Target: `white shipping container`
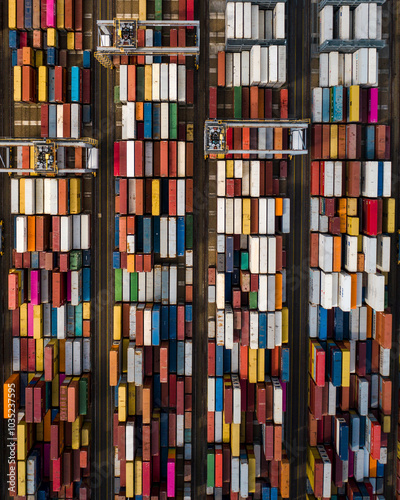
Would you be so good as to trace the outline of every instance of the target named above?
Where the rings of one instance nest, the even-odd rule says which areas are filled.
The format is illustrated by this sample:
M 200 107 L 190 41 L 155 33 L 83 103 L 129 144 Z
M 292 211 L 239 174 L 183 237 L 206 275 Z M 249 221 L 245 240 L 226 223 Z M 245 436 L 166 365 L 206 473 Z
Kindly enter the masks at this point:
M 129 302 L 130 298 L 130 273 L 128 273 L 126 269 L 122 269 L 122 301 L 125 302 Z
M 249 85 L 259 85 L 261 81 L 261 45 L 255 45 L 251 48 L 250 55 L 250 78 Z M 244 53 L 242 51 L 242 59 Z M 243 81 L 243 76 L 242 79 Z
M 281 45 L 279 46 L 278 47 L 278 82 L 277 87 L 279 87 L 283 85 L 286 81 L 286 47 L 285 45 Z
M 153 38 L 153 31 L 152 29 L 146 28 L 145 33 L 145 46 L 147 47 L 151 47 L 154 45 Z M 145 59 L 145 64 L 148 65 L 152 64 L 153 62 L 153 56 L 146 56 Z
M 351 86 L 352 84 L 352 68 L 353 58 L 352 54 L 344 54 L 344 72 L 343 85 L 347 87 Z
M 311 268 L 309 270 L 309 302 L 312 304 L 319 305 L 320 301 L 320 287 L 321 289 L 320 281 L 321 283 L 320 273 L 319 269 Z
M 283 421 L 282 408 L 282 400 L 283 394 L 281 385 L 278 378 L 272 376 L 273 392 L 273 420 L 276 425 L 282 425 Z
M 259 33 L 260 33 L 259 24 L 260 26 L 259 6 L 257 5 L 251 5 L 251 38 L 256 40 L 260 38 Z
M 269 81 L 269 76 L 268 72 L 269 68 L 269 52 L 268 47 L 261 47 L 260 52 L 260 86 L 267 86 Z
M 208 396 L 207 394 L 208 400 L 208 411 L 211 412 L 215 412 L 215 377 L 209 377 L 208 380 Z
M 390 373 L 390 355 L 391 351 L 390 349 L 386 349 L 381 346 L 380 347 L 380 358 L 379 373 L 384 377 L 389 377 Z
M 369 19 L 368 21 L 369 15 L 369 7 L 368 3 L 361 3 L 354 9 L 353 20 L 353 31 L 354 39 L 358 40 L 362 39 L 363 40 L 368 39 Z
M 370 237 L 363 235 L 362 240 L 363 238 L 363 242 L 364 264 L 364 272 L 369 273 L 376 273 L 377 257 L 377 237 Z
M 269 80 L 268 78 L 269 86 L 271 86 L 277 84 L 278 80 L 278 46 L 274 45 L 269 46 L 269 59 L 268 74 Z
M 321 271 L 320 275 L 321 279 L 321 295 L 320 299 L 321 305 L 324 309 L 332 309 L 333 305 L 333 277 L 331 273 L 325 273 Z
M 27 179 L 25 179 L 25 214 L 28 215 L 33 215 L 36 213 L 35 206 L 36 199 L 35 192 L 35 179 L 31 178 Z
M 276 4 L 276 5 L 273 11 L 273 39 L 285 39 L 285 2 L 280 2 Z
M 231 53 L 226 53 L 225 58 L 225 86 L 229 88 L 233 86 L 233 54 Z
M 251 18 L 252 12 L 252 6 L 251 2 L 243 2 L 243 38 L 247 39 L 251 39 L 252 37 L 252 22 Z
M 276 272 L 276 237 L 274 236 L 269 236 L 268 239 L 268 274 L 275 274 Z
M 275 234 L 275 200 L 272 198 L 267 198 L 267 234 Z
M 243 6 L 243 2 L 236 2 L 235 5 L 235 38 L 238 39 L 242 39 L 243 37 Z
M 258 36 L 257 38 L 261 40 L 264 39 L 265 39 L 265 15 L 264 13 L 265 11 L 258 9 L 258 19 L 259 23 L 258 32 Z
M 349 40 L 350 38 L 350 7 L 346 5 L 344 6 L 339 7 L 339 39 L 344 40 Z
M 269 266 L 268 257 L 268 238 L 265 236 L 260 236 L 259 239 L 259 273 L 262 274 L 267 274 L 268 272 L 268 264 Z
M 250 335 L 250 349 L 258 349 L 258 311 L 251 310 L 250 313 L 250 323 L 249 327 Z
M 339 308 L 343 311 L 347 312 L 351 311 L 351 276 L 347 273 L 342 270 L 339 274 L 339 295 L 338 300 Z
M 342 192 L 343 178 L 342 180 L 343 172 L 343 168 L 342 163 L 343 162 L 339 161 L 334 163 L 334 178 L 333 193 L 335 197 L 342 197 Z
M 226 4 L 225 15 L 225 42 L 229 39 L 234 39 L 235 37 L 235 2 L 227 2 Z
M 181 141 L 178 141 L 178 152 L 177 156 L 178 162 L 178 169 L 177 171 L 178 177 L 185 177 L 186 173 L 185 169 L 186 163 L 186 146 L 185 142 Z
M 273 38 L 273 11 L 271 10 L 265 10 L 265 28 L 264 26 L 265 31 L 264 35 L 266 40 L 272 40 Z
M 250 196 L 252 197 L 259 198 L 260 196 L 260 162 L 258 161 L 251 161 L 250 164 Z
M 120 65 L 120 100 L 122 103 L 126 103 L 128 99 L 128 66 L 126 65 Z
M 321 45 L 324 41 L 333 39 L 333 5 L 327 5 L 319 12 L 319 17 L 320 37 L 319 42 Z
M 248 237 L 249 245 L 249 267 L 250 273 L 255 274 L 259 274 L 259 258 L 260 260 L 259 254 L 260 256 L 259 237 L 257 236 L 250 236 Z
M 316 338 L 318 335 L 318 306 L 316 305 L 309 304 L 309 317 L 308 321 L 309 331 L 309 337 L 312 338 Z
M 18 337 L 13 337 L 12 340 L 12 368 L 13 372 L 17 372 L 20 371 L 20 338 Z
M 245 51 L 241 52 L 241 85 L 244 86 L 249 86 L 250 84 L 250 52 L 248 51 Z
M 225 311 L 225 341 L 224 339 L 225 348 L 231 350 L 233 347 L 233 341 L 234 321 L 233 310 L 231 306 L 227 304 Z
M 232 422 L 235 424 L 241 424 L 241 388 L 238 376 L 239 375 L 231 373 L 231 379 L 233 391 L 233 417 Z
M 225 233 L 225 198 L 222 198 L 218 197 L 217 200 L 217 233 L 221 234 Z
M 333 265 L 333 235 L 319 234 L 319 267 L 327 273 L 331 273 Z
M 178 66 L 178 102 L 183 103 L 187 102 L 186 101 L 186 66 L 181 64 L 179 65 Z
M 168 256 L 168 218 L 166 217 L 160 217 L 160 257 L 163 258 L 167 258 Z
M 350 272 L 357 272 L 357 236 L 353 236 L 345 235 L 345 269 Z
M 225 203 L 226 216 L 225 219 L 225 233 L 229 235 L 234 234 L 234 199 L 232 198 L 226 198 Z
M 177 266 L 175 265 L 171 265 L 170 268 L 170 274 L 169 281 L 170 279 L 169 298 L 169 303 L 173 305 L 177 305 Z
M 336 51 L 331 51 L 333 52 L 329 52 L 329 87 L 337 86 L 339 83 L 339 71 L 338 73 L 339 65 L 339 53 Z
M 336 388 L 332 383 L 330 380 L 328 383 L 328 415 L 330 415 L 334 416 L 336 413 Z
M 378 56 L 377 49 L 375 48 L 369 48 L 368 51 L 368 79 L 367 84 L 373 86 L 377 86 L 378 84 Z
M 57 104 L 56 107 L 56 120 L 57 118 L 56 127 L 56 134 L 57 138 L 63 138 L 64 136 L 63 129 L 64 119 L 63 108 L 63 104 Z
M 318 123 L 322 122 L 322 89 L 321 87 L 317 87 L 312 90 L 312 121 Z
M 136 139 L 136 113 L 135 109 L 136 103 L 131 101 L 126 103 L 126 129 L 127 139 Z
M 377 29 L 376 38 L 378 40 L 382 39 L 382 7 L 383 6 L 379 5 L 377 7 L 377 26 L 376 31 Z
M 377 4 L 372 2 L 368 4 L 368 38 L 374 40 L 377 38 Z
M 233 85 L 234 87 L 239 86 L 241 86 L 241 53 L 236 53 L 236 51 L 233 55 Z
M 217 309 L 224 309 L 225 307 L 225 273 L 218 273 L 217 271 L 216 276 L 216 305 Z
M 18 214 L 20 213 L 19 206 L 19 179 L 15 178 L 11 178 L 11 214 Z
M 224 346 L 225 340 L 225 317 L 224 310 L 217 310 L 216 317 L 216 344 L 219 346 Z
M 258 310 L 262 312 L 266 312 L 267 311 L 268 299 L 267 289 L 268 285 L 268 278 L 266 274 L 260 274 L 259 277 L 259 281 L 258 302 Z
M 126 154 L 127 162 L 126 160 L 127 173 L 127 177 L 134 177 L 135 175 L 135 141 L 127 141 Z
M 169 66 L 169 100 L 172 101 L 177 101 L 177 64 L 175 63 L 170 63 Z
M 143 349 L 141 348 L 136 348 L 135 351 L 135 386 L 142 386 L 143 384 Z
M 128 461 L 133 461 L 135 456 L 135 424 L 134 420 L 127 420 L 126 422 L 125 439 L 126 439 L 125 444 L 125 459 Z
M 243 161 L 243 167 L 242 188 L 242 196 L 249 196 L 250 194 L 250 162 L 248 161 Z
M 27 216 L 16 216 L 16 253 L 23 253 L 27 251 Z
M 160 97 L 161 101 L 168 101 L 169 91 L 168 87 L 169 85 L 169 66 L 166 62 L 161 64 L 160 77 Z
M 239 457 L 232 457 L 231 462 L 231 489 L 233 493 L 239 493 L 240 475 L 240 461 Z
M 162 102 L 161 105 L 161 131 L 160 136 L 162 140 L 167 140 L 169 137 L 169 104 L 166 102 Z
M 177 415 L 176 424 L 177 434 L 176 439 L 176 443 L 177 447 L 183 447 L 184 445 L 184 426 L 185 416 L 183 415 Z M 217 413 L 221 413 L 221 417 L 222 416 L 222 412 Z M 222 424 L 221 427 L 222 429 Z
M 67 339 L 65 343 L 65 375 L 68 376 L 72 376 L 73 372 L 73 340 L 71 339 Z
M 91 243 L 91 236 L 90 238 L 91 231 L 90 214 L 81 214 L 81 249 L 85 250 L 90 249 Z
M 329 54 L 327 53 L 320 53 L 319 58 L 319 86 L 322 87 L 328 87 L 329 85 Z
M 318 231 L 319 227 L 319 198 L 311 198 L 310 207 L 310 231 Z
M 240 198 L 234 198 L 234 234 L 241 234 L 242 232 L 242 199 Z
M 377 240 L 377 268 L 382 272 L 390 272 L 390 248 L 391 240 L 390 236 L 386 235 L 378 235 Z
M 275 315 L 275 346 L 281 346 L 282 344 L 282 311 L 276 311 L 274 317 Z
M 248 498 L 249 492 L 249 483 L 248 485 L 249 477 L 249 470 L 247 456 L 245 455 L 241 455 L 240 460 L 240 487 L 239 494 L 240 492 L 240 497 L 244 498 Z
M 71 305 L 74 306 L 78 306 L 82 300 L 82 270 L 78 270 L 80 271 L 71 271 Z
M 259 234 L 266 234 L 267 232 L 267 199 L 265 198 L 259 198 Z
M 276 299 L 275 292 L 275 275 L 268 275 L 268 311 L 275 311 L 275 297 Z
M 60 219 L 60 252 L 69 252 L 72 248 L 72 216 L 61 216 Z
M 176 217 L 169 217 L 168 220 L 168 257 L 171 258 L 176 258 L 177 244 L 177 238 Z
M 385 276 L 376 274 L 368 274 L 368 285 L 367 292 L 365 300 L 367 304 L 377 311 L 384 311 L 385 285 Z
M 76 103 L 72 103 L 71 106 L 71 138 L 77 139 L 80 138 L 81 134 L 81 105 Z
M 386 161 L 384 162 L 383 163 L 383 192 L 382 196 L 385 197 L 390 197 L 391 195 L 391 179 L 392 175 L 391 173 L 392 169 L 392 165 L 390 161 Z
M 160 63 L 153 63 L 152 66 L 152 101 L 156 101 L 156 102 L 160 101 Z

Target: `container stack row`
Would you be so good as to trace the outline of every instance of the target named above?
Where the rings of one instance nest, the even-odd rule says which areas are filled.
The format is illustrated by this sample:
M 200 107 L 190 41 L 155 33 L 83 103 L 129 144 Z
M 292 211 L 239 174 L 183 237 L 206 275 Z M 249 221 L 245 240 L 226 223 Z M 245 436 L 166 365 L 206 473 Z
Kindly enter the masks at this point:
M 113 343 L 109 353 L 110 365 L 110 384 L 115 390 L 115 404 L 113 430 L 115 495 L 120 499 L 136 497 L 150 498 L 191 498 L 192 456 L 192 404 L 193 270 L 193 176 L 194 164 L 193 137 L 194 65 L 192 59 L 181 56 L 121 56 L 113 60 L 116 69 L 116 86 L 114 90 L 117 126 L 121 125 L 120 140 L 114 143 L 115 233 L 113 258 L 115 297 L 113 316 Z M 138 29 L 138 46 L 184 46 L 193 44 L 194 31 L 186 28 L 167 29 Z M 193 18 L 191 2 L 179 2 L 179 19 Z M 156 18 L 162 19 L 161 3 L 155 3 Z
M 239 79 L 242 72 L 242 85 L 256 85 L 280 87 L 286 83 L 286 40 L 285 17 L 285 2 L 277 2 L 273 10 L 265 9 L 260 5 L 254 5 L 250 2 L 238 2 L 226 2 L 225 19 L 225 36 L 229 57 L 227 57 L 227 79 L 234 79 L 237 74 Z M 268 40 L 270 44 L 261 46 L 260 41 Z M 239 51 L 238 44 L 241 39 L 244 45 Z M 236 42 L 232 47 L 229 42 Z
M 14 223 L 13 267 L 8 274 L 8 308 L 11 312 L 12 344 L 12 374 L 5 383 L 9 395 L 14 387 L 16 407 L 17 470 L 14 496 L 23 497 L 36 494 L 39 499 L 61 494 L 63 498 L 90 498 L 90 421 L 86 419 L 90 414 L 91 330 L 91 278 L 90 215 L 81 212 L 81 179 L 11 178 L 11 213 L 15 214 Z M 12 417 L 10 406 L 5 405 L 5 418 Z
M 378 89 L 349 84 L 345 87 L 338 85 L 313 89 L 311 144 L 310 215 L 309 323 L 309 368 L 307 478 L 309 492 L 316 497 L 329 498 L 334 495 L 345 495 L 349 498 L 368 496 L 380 498 L 384 491 L 384 478 L 389 434 L 393 424 L 391 417 L 392 383 L 390 368 L 392 340 L 392 315 L 388 303 L 387 289 L 390 277 L 392 238 L 394 231 L 395 200 L 391 197 L 392 169 L 390 158 L 390 127 L 381 123 L 378 118 Z M 327 76 L 320 57 L 320 75 Z
M 319 71 L 319 87 L 332 87 L 342 85 L 348 87 L 352 85 L 359 85 L 375 87 L 378 85 L 378 53 L 376 48 L 360 48 L 354 52 L 345 54 L 334 51 L 327 53 L 321 53 L 319 58 L 320 62 Z
M 286 155 L 266 153 L 227 155 L 224 160 L 212 155 L 209 160 L 210 184 L 215 187 L 215 199 L 210 197 L 209 226 L 209 256 L 208 281 L 208 318 L 207 457 L 207 493 L 209 498 L 219 498 L 225 494 L 233 498 L 289 498 L 289 463 L 283 443 L 285 431 L 286 393 L 289 380 L 288 311 L 286 304 L 286 234 L 290 232 L 290 200 L 286 194 L 286 181 L 289 160 Z M 265 47 L 249 44 L 249 50 L 240 52 L 218 52 L 217 86 L 209 89 L 209 117 L 216 119 L 236 119 L 243 122 L 243 126 L 228 128 L 226 137 L 228 148 L 240 150 L 287 150 L 288 140 L 287 130 L 282 128 L 246 128 L 246 119 L 288 118 L 288 89 L 274 90 L 266 87 L 281 87 L 286 81 L 286 54 L 284 45 Z M 247 38 L 272 38 L 272 12 L 246 2 L 228 2 L 225 21 L 227 39 L 234 38 L 235 23 L 228 27 L 230 10 L 245 12 L 250 7 L 250 17 L 245 17 L 244 30 L 254 29 L 259 34 Z M 284 4 L 277 4 L 276 10 L 279 27 L 274 23 L 274 38 L 285 38 Z M 275 50 L 280 53 L 279 66 L 268 61 L 268 56 Z

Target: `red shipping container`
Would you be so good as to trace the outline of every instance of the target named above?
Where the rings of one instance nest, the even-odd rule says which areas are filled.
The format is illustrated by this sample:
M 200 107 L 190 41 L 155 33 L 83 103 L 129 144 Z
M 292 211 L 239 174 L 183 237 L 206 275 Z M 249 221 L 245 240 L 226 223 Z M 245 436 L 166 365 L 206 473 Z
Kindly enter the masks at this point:
M 83 104 L 90 104 L 91 102 L 91 70 L 86 68 L 87 69 L 83 69 L 82 74 L 82 100 Z
M 361 157 L 361 125 L 357 124 L 346 124 L 346 159 L 357 159 Z
M 43 138 L 47 138 L 49 134 L 48 120 L 49 106 L 48 104 L 42 104 L 41 107 L 41 137 Z
M 361 193 L 360 194 L 361 184 L 361 162 L 357 161 L 351 161 L 346 163 L 346 195 L 349 197 L 359 197 Z
M 55 91 L 54 98 L 56 103 L 64 103 L 67 99 L 66 100 L 67 78 L 67 69 L 60 66 L 55 66 L 54 77 L 54 85 Z
M 143 142 L 141 141 L 135 141 L 135 177 L 143 177 L 144 173 L 143 166 L 143 157 L 144 153 L 143 150 Z
M 363 198 L 363 232 L 367 235 L 372 236 L 376 236 L 378 233 L 378 200 L 374 199 L 367 199 Z
M 215 87 L 209 87 L 209 118 L 212 119 L 216 119 L 217 117 L 217 88 Z
M 127 142 L 122 140 L 119 144 L 119 162 L 120 176 L 122 177 L 126 177 L 127 173 Z M 136 162 L 135 164 L 135 171 L 136 169 Z
M 67 103 L 63 104 L 63 134 L 64 138 L 70 138 L 71 134 L 71 104 Z
M 375 158 L 381 160 L 385 159 L 386 143 L 386 126 L 384 125 L 377 125 L 375 128 Z
M 218 78 L 218 86 L 225 87 L 225 53 L 224 51 L 220 51 L 219 53 L 218 51 L 218 70 L 217 74 Z
M 53 216 L 52 219 L 52 243 L 51 247 L 53 252 L 59 252 L 60 250 L 60 231 L 61 221 L 59 216 Z
M 317 161 L 312 161 L 311 164 L 311 173 L 310 192 L 311 196 L 319 196 L 320 192 L 320 175 L 319 171 L 320 163 Z
M 83 33 L 81 32 L 76 31 L 75 34 L 75 50 L 83 50 Z
M 65 30 L 69 31 L 73 31 L 74 29 L 74 3 L 76 2 L 68 2 L 68 1 L 64 3 L 64 24 Z
M 284 119 L 288 119 L 288 89 L 281 89 L 280 92 L 280 116 L 281 120 Z

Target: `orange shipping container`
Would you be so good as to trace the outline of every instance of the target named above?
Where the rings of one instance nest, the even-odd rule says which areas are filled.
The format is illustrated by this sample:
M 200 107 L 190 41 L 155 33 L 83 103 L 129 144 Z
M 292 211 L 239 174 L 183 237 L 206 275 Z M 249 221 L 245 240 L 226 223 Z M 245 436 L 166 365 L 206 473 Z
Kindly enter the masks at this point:
M 58 179 L 58 195 L 59 211 L 59 215 L 67 215 L 68 213 L 68 179 Z
M 64 339 L 60 339 L 59 342 L 59 372 L 63 373 L 64 371 L 65 373 L 65 344 L 66 340 Z
M 146 377 L 143 387 L 143 411 L 142 420 L 144 424 L 151 424 L 152 402 L 152 380 L 150 377 Z
M 5 382 L 3 388 L 3 415 L 4 419 L 11 418 L 19 408 L 19 387 L 20 389 L 19 374 L 14 372 Z M 14 411 L 9 403 L 15 404 Z
M 242 137 L 242 149 L 245 150 L 249 150 L 250 148 L 250 128 L 246 127 L 243 128 Z M 247 154 L 243 154 L 243 158 L 245 159 L 249 159 L 251 155 Z
M 282 498 L 289 498 L 290 494 L 289 489 L 290 491 L 289 485 L 290 487 L 290 466 L 289 461 L 287 457 L 284 457 L 280 463 L 279 472 L 280 494 Z
M 275 276 L 275 306 L 276 310 L 281 310 L 282 308 L 282 274 L 278 272 Z
M 168 177 L 169 157 L 168 152 L 169 154 L 169 145 L 168 141 L 161 141 L 160 144 L 160 177 Z
M 385 150 L 386 130 L 386 126 L 384 125 L 377 125 L 375 129 L 375 155 L 376 159 L 385 159 Z
M 136 101 L 136 66 L 132 64 L 130 64 L 127 69 L 128 91 L 128 101 Z
M 346 125 L 342 124 L 338 126 L 338 158 L 342 160 L 346 158 Z
M 225 86 L 225 53 L 225 51 L 218 52 L 218 86 L 226 87 Z
M 74 2 L 72 1 L 65 1 L 64 4 L 64 25 L 66 30 L 69 31 L 73 31 L 74 29 Z
M 90 337 L 91 332 L 90 329 L 90 320 L 83 320 L 83 337 Z
M 79 406 L 79 393 L 78 386 L 79 382 L 73 379 L 68 386 L 67 393 L 68 400 L 67 413 L 67 418 L 68 422 L 74 422 L 78 416 Z
M 34 66 L 34 52 L 32 48 L 30 47 L 23 47 L 22 50 L 22 57 L 23 65 L 30 66 Z
M 111 348 L 109 355 L 110 357 L 110 380 L 109 385 L 114 387 L 118 385 L 119 371 L 119 345 L 113 345 Z
M 27 102 L 36 102 L 36 70 L 30 66 L 22 66 L 22 101 Z
M 334 236 L 333 239 L 333 272 L 340 272 L 341 270 L 341 250 L 342 252 L 341 243 L 341 236 Z
M 365 255 L 362 253 L 358 253 L 357 256 L 357 272 L 364 272 L 365 262 Z
M 253 119 L 258 119 L 259 111 L 259 100 L 258 102 L 259 96 L 259 91 L 258 87 L 254 86 L 250 87 L 250 118 Z
M 136 105 L 136 120 L 139 121 L 143 121 L 144 119 L 144 103 L 142 102 L 137 102 Z
M 28 238 L 27 247 L 27 252 L 31 252 L 35 251 L 36 241 L 36 217 L 34 216 L 28 216 L 27 221 Z
M 126 252 L 127 250 L 127 241 L 126 237 L 127 233 L 127 224 L 126 217 L 120 217 L 119 222 L 119 248 L 120 252 Z
M 283 214 L 283 199 L 281 198 L 276 198 L 275 201 L 275 215 L 278 216 L 282 216 Z
M 282 150 L 283 144 L 283 129 L 281 128 L 274 128 L 274 149 L 277 150 Z M 276 159 L 282 159 L 282 154 L 275 154 L 274 157 Z

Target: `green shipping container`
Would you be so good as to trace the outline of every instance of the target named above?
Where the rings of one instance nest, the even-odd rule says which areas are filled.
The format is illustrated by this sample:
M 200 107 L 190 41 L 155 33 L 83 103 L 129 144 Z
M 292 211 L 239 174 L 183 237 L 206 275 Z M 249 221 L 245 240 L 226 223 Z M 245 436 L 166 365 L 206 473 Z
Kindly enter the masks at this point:
M 240 253 L 241 257 L 241 262 L 240 266 L 241 270 L 248 270 L 249 268 L 249 257 L 248 252 L 244 252 L 244 251 Z
M 193 214 L 186 214 L 186 249 L 189 250 L 193 249 Z
M 114 86 L 114 102 L 115 104 L 120 103 L 120 87 L 118 86 Z
M 178 116 L 178 108 L 177 103 L 170 103 L 169 106 L 169 139 L 173 140 L 177 140 L 177 136 Z
M 234 118 L 237 119 L 242 119 L 242 87 L 234 87 Z
M 79 414 L 82 415 L 86 415 L 88 407 L 87 403 L 88 395 L 88 381 L 87 377 L 82 377 L 79 382 Z
M 136 101 L 139 102 L 144 102 L 144 93 L 145 83 L 144 70 L 144 66 L 140 65 L 141 66 L 137 66 L 136 73 Z
M 155 20 L 162 20 L 162 0 L 155 0 Z
M 115 302 L 122 302 L 122 269 L 115 269 Z
M 71 271 L 75 271 L 81 269 L 82 265 L 82 251 L 80 250 L 74 250 L 70 252 L 70 269 Z
M 256 292 L 249 292 L 249 309 L 257 309 L 258 305 L 258 293 Z
M 130 298 L 131 302 L 137 302 L 138 300 L 138 274 L 139 273 L 135 272 L 130 274 Z
M 215 457 L 214 452 L 209 450 L 207 454 L 207 487 L 214 487 L 215 481 Z

